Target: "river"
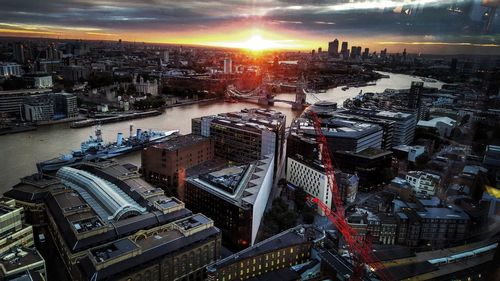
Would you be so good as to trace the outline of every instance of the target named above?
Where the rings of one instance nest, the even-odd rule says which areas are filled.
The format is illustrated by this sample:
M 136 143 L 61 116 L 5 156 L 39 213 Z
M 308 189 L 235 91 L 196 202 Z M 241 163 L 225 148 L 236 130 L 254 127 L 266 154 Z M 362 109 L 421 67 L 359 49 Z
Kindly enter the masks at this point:
M 93 127 L 75 129 L 69 128 L 69 124 L 59 124 L 41 127 L 36 131 L 32 131 L 16 134 L 0 136 L 0 192 L 3 193 L 19 181 L 19 178 L 36 172 L 36 163 L 45 160 L 53 158 L 72 150 L 79 149 L 80 142 L 94 134 Z M 163 114 L 153 117 L 132 120 L 109 124 L 102 126 L 103 137 L 105 141 L 115 141 L 117 132 L 122 132 L 128 137 L 129 126 L 131 123 L 137 128 L 159 130 L 172 130 L 179 129 L 183 135 L 191 132 L 191 119 L 197 117 L 217 114 L 225 112 L 238 111 L 245 108 L 256 107 L 263 107 L 252 103 L 243 102 L 235 103 L 228 103 L 220 101 L 169 108 Z M 376 81 L 376 85 L 357 88 L 350 88 L 344 91 L 339 87 L 315 95 L 320 99 L 335 101 L 341 106 L 345 99 L 356 96 L 360 91 L 367 92 L 383 92 L 386 88 L 399 89 L 409 88 L 411 81 L 421 81 L 419 77 L 380 72 L 391 76 Z M 282 112 L 286 115 L 288 125 L 300 112 L 291 110 L 290 104 L 276 103 L 272 108 Z M 139 151 L 120 157 L 120 161 L 125 161 L 140 166 L 140 153 Z M 276 98 L 290 100 L 295 98 L 293 94 L 281 94 Z M 426 86 L 439 88 L 444 84 L 440 82 L 432 83 L 424 82 Z M 315 98 L 308 96 L 307 101 L 311 103 L 316 102 Z

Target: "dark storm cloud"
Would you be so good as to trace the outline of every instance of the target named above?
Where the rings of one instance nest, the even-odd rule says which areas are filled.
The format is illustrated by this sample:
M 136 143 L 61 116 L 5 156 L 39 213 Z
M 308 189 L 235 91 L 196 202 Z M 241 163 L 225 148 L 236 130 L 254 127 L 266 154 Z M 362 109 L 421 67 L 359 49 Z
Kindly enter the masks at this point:
M 404 4 L 400 1 L 355 1 L 349 4 L 341 1 L 311 0 L 307 1 L 297 0 L 279 0 L 247 1 L 238 0 L 212 1 L 181 0 L 175 1 L 149 0 L 136 1 L 126 0 L 121 1 L 105 0 L 50 0 L 46 1 L 34 0 L 3 0 L 0 12 L 0 24 L 25 24 L 51 26 L 76 27 L 102 29 L 110 32 L 174 30 L 183 31 L 203 27 L 208 28 L 236 22 L 247 23 L 256 22 L 262 26 L 277 24 L 286 29 L 302 31 L 318 35 L 351 34 L 358 36 L 378 34 L 436 36 L 450 39 L 477 34 L 481 29 L 481 18 L 471 16 L 477 7 L 472 1 L 465 1 L 459 6 L 449 4 L 457 1 L 442 0 L 438 1 L 423 0 Z M 494 22 L 493 33 L 488 40 L 498 40 L 498 20 Z M 468 40 L 483 40 L 483 37 L 471 36 Z

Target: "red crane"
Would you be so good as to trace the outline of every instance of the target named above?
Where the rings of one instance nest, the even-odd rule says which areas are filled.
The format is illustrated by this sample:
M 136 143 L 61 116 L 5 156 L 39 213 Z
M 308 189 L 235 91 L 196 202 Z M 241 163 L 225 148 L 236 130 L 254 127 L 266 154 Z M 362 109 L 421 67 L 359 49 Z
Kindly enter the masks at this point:
M 354 254 L 354 259 L 355 263 L 351 280 L 361 280 L 364 274 L 364 265 L 367 264 L 373 269 L 382 280 L 393 280 L 393 278 L 389 278 L 388 273 L 382 263 L 373 255 L 370 240 L 369 238 L 362 238 L 347 222 L 345 215 L 345 211 L 338 187 L 335 177 L 335 172 L 325 136 L 322 131 L 320 120 L 315 112 L 310 111 L 316 135 L 316 139 L 321 155 L 322 160 L 327 178 L 327 182 L 332 194 L 334 211 L 317 198 L 308 199 L 313 203 L 318 205 L 329 219 L 343 236 L 345 241 L 349 248 L 350 252 Z

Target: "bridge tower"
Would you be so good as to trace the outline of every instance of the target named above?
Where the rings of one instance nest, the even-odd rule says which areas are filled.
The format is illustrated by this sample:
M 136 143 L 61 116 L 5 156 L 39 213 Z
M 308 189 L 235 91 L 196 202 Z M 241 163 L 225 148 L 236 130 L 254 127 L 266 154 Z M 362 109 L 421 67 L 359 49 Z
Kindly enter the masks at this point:
M 292 109 L 297 110 L 302 110 L 306 104 L 306 95 L 305 91 L 307 87 L 307 82 L 303 74 L 302 74 L 300 79 L 297 81 L 296 92 L 295 101 L 292 105 Z
M 259 104 L 268 105 L 274 105 L 273 96 L 271 95 L 273 94 L 268 91 L 268 85 L 270 81 L 270 78 L 268 73 L 266 73 L 263 78 L 262 81 L 261 85 L 259 87 L 259 92 L 260 90 L 258 102 Z

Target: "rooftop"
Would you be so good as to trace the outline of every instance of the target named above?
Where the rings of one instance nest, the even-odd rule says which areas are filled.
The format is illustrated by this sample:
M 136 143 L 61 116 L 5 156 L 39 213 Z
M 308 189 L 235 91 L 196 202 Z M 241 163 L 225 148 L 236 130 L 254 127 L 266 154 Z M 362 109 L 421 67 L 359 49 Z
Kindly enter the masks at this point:
M 469 216 L 463 211 L 457 208 L 434 208 L 430 207 L 432 208 L 425 208 L 425 211 L 420 211 L 416 213 L 422 218 L 427 219 L 445 219 L 464 220 L 468 220 Z
M 129 234 L 139 230 L 171 222 L 190 215 L 191 211 L 184 208 L 184 203 L 173 197 L 167 197 L 161 189 L 156 188 L 145 182 L 135 170 L 129 170 L 126 166 L 113 161 L 105 161 L 101 162 L 85 162 L 70 170 L 68 178 L 63 179 L 33 176 L 25 179 L 4 195 L 27 202 L 40 203 L 45 202 L 48 211 L 58 226 L 59 230 L 69 249 L 73 252 L 78 252 L 109 241 L 119 240 Z M 74 181 L 74 175 L 83 182 Z
M 286 116 L 282 113 L 277 111 L 266 109 L 255 108 L 251 109 L 244 109 L 239 112 L 222 113 L 218 115 L 206 116 L 197 119 L 207 119 L 222 125 L 234 126 L 258 131 L 267 130 L 276 130 L 285 125 L 286 121 Z
M 169 151 L 173 151 L 198 144 L 209 139 L 209 138 L 198 135 L 190 134 L 186 135 L 184 135 L 178 136 L 169 140 L 153 146 L 153 147 L 158 148 L 164 149 Z
M 269 155 L 264 158 L 246 165 L 232 166 L 226 167 L 197 176 L 193 176 L 187 179 L 188 182 L 198 187 L 241 207 L 253 205 L 259 192 L 265 177 L 273 162 L 273 155 Z
M 141 232 L 140 234 L 134 235 L 100 246 L 95 247 L 89 251 L 89 255 L 83 258 L 80 264 L 81 269 L 89 280 L 106 280 L 124 270 L 124 268 L 131 268 L 173 253 L 189 245 L 200 243 L 210 238 L 219 235 L 220 231 L 213 226 L 213 221 L 201 214 L 196 214 L 191 216 Z
M 16 271 L 23 267 L 30 266 L 34 267 L 35 265 L 40 264 L 40 265 L 45 263 L 44 260 L 35 248 L 18 247 L 11 250 L 0 257 L 0 267 L 4 275 L 8 275 L 12 274 Z M 2 275 L 0 272 L 0 276 Z
M 310 242 L 315 239 L 319 238 L 323 235 L 321 231 L 310 225 L 300 225 L 284 231 L 237 253 L 220 260 L 208 266 L 208 271 L 215 271 L 219 267 L 225 267 L 231 264 L 236 263 L 247 258 L 256 256 L 279 249 Z
M 357 121 L 335 118 L 325 118 L 321 120 L 322 133 L 327 137 L 352 138 L 358 138 L 375 133 L 382 130 L 381 127 L 375 124 Z M 291 125 L 291 134 L 297 136 L 304 136 L 315 137 L 316 133 L 313 122 L 310 118 L 300 117 L 294 120 Z
M 368 109 L 348 109 L 344 111 L 341 112 L 344 113 L 358 115 L 375 118 L 377 117 L 379 118 L 395 120 L 404 120 L 413 118 L 413 115 L 409 113 L 398 112 L 392 111 L 383 111 Z

